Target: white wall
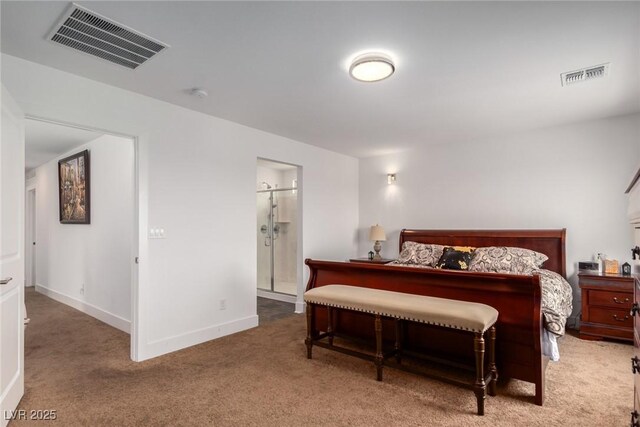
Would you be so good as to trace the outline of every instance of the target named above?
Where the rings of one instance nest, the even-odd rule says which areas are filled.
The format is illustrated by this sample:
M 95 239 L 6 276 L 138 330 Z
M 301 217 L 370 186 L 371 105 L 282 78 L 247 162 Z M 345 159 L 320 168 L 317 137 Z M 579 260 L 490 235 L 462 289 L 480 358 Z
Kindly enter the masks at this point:
M 27 114 L 138 137 L 140 227 L 139 242 L 138 291 L 133 302 L 138 308 L 137 330 L 132 331 L 132 358 L 141 360 L 251 327 L 256 325 L 256 198 L 255 193 L 256 159 L 260 157 L 303 166 L 299 179 L 303 228 L 301 262 L 303 258 L 346 259 L 355 255 L 358 218 L 358 160 L 189 110 L 7 55 L 2 55 L 2 81 Z M 147 229 L 160 226 L 166 230 L 166 239 L 147 240 Z M 307 269 L 300 265 L 298 299 L 306 283 Z M 219 310 L 219 299 L 226 299 L 226 310 Z M 202 102 L 217 102 L 214 97 Z
M 131 315 L 132 248 L 134 216 L 134 147 L 133 140 L 105 135 L 58 157 L 37 168 L 35 172 L 37 235 L 36 255 L 37 277 L 36 290 L 88 313 L 119 329 L 129 332 Z M 58 160 L 86 149 L 90 151 L 90 224 L 61 224 L 59 220 Z
M 633 237 L 627 216 L 627 198 L 624 192 L 640 160 L 640 114 L 541 130 L 524 134 L 459 144 L 430 146 L 423 149 L 364 159 L 360 163 L 360 227 L 359 254 L 363 255 L 372 249 L 367 237 L 368 226 L 378 223 L 385 227 L 388 239 L 381 252 L 388 257 L 395 257 L 398 251 L 398 233 L 403 228 L 456 229 L 567 228 L 567 261 L 568 275 L 575 286 L 575 267 L 578 260 L 591 260 L 595 252 L 602 252 L 622 262 L 629 260 Z M 391 186 L 386 183 L 386 173 L 397 173 L 397 183 Z M 574 302 L 575 311 L 579 309 L 579 294 Z

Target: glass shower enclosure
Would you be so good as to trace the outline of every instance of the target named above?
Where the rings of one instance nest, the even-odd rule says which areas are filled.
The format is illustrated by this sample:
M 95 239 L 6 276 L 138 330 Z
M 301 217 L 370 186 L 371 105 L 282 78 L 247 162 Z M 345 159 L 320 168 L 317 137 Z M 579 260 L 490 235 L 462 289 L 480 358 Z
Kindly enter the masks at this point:
M 257 282 L 258 289 L 265 291 L 296 296 L 297 290 L 297 188 L 273 188 L 264 182 L 266 189 L 257 191 Z

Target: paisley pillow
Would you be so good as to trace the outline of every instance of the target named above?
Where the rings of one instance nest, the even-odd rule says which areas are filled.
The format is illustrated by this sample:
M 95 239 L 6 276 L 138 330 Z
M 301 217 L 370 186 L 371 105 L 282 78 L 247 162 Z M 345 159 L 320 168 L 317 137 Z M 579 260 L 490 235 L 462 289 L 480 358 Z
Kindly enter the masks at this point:
M 516 274 L 531 275 L 534 270 L 539 269 L 548 258 L 546 255 L 532 250 L 522 248 L 510 247 L 481 247 L 476 250 L 469 266 L 469 271 L 484 272 L 509 273 Z
M 404 264 L 411 264 L 434 267 L 442 255 L 444 246 L 435 244 L 426 244 L 409 241 L 403 243 L 402 250 L 397 260 L 397 263 Z
M 468 270 L 473 252 L 473 248 L 460 248 L 461 250 L 455 247 L 444 247 L 443 253 L 436 266 L 436 268 L 456 270 Z

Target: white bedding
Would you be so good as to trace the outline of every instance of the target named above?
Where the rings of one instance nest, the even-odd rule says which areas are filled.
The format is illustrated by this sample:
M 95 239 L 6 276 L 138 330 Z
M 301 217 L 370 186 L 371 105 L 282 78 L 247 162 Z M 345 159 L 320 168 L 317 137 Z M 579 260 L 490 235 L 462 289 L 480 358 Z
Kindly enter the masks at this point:
M 553 361 L 559 361 L 560 358 L 559 349 L 557 342 L 557 336 L 546 329 L 543 329 L 542 340 L 542 351 L 544 355 L 549 357 Z

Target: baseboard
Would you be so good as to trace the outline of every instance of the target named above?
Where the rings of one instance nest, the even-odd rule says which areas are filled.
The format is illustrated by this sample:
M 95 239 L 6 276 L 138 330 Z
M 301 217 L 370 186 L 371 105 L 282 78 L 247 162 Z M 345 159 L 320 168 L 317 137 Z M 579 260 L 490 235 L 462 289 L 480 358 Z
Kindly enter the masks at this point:
M 107 324 L 126 333 L 130 334 L 131 323 L 127 320 L 84 301 L 82 301 L 46 287 L 40 284 L 35 284 L 35 291 L 47 296 L 52 299 L 78 310 Z
M 280 301 L 295 304 L 294 312 L 299 314 L 304 312 L 305 303 L 302 301 L 298 301 L 296 296 L 276 293 L 262 290 L 258 289 L 257 292 L 257 296 L 260 297 Z
M 258 289 L 257 292 L 257 296 L 260 297 L 280 301 L 295 304 L 297 300 L 296 296 L 283 294 L 274 292 L 266 291 Z
M 204 328 L 179 335 L 147 343 L 140 346 L 138 354 L 138 361 L 142 361 L 186 348 L 212 340 L 253 328 L 258 326 L 258 315 L 253 315 L 244 318 Z

